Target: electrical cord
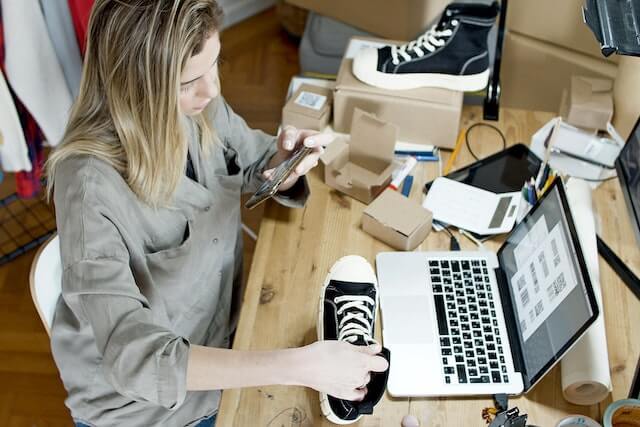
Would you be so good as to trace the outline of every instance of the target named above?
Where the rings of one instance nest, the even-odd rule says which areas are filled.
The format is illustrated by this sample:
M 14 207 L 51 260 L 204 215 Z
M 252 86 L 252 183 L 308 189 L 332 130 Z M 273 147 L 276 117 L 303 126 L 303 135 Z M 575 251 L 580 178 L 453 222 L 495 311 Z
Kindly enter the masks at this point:
M 469 136 L 471 130 L 477 127 L 487 127 L 492 129 L 497 132 L 500 137 L 502 141 L 502 146 L 503 144 L 502 150 L 505 150 L 507 147 L 506 138 L 500 129 L 493 125 L 483 122 L 479 122 L 472 125 L 466 130 L 465 135 L 465 140 L 466 146 L 469 152 L 476 161 L 481 159 L 472 151 Z
M 447 225 L 438 221 L 433 221 L 434 224 L 441 227 L 444 231 L 448 233 L 450 237 L 450 242 L 449 249 L 452 251 L 460 251 L 461 248 L 458 240 L 455 236 L 449 229 Z

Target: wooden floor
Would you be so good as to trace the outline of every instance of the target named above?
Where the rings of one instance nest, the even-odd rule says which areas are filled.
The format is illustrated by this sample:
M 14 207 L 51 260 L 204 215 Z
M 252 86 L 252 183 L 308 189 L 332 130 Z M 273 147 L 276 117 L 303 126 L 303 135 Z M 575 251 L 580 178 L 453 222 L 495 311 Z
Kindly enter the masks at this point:
M 64 404 L 66 394 L 59 377 L 49 349 L 49 341 L 33 305 L 29 291 L 28 274 L 34 253 L 33 251 L 0 268 L 0 386 L 0 427 L 47 427 L 72 425 L 70 415 Z M 222 35 L 222 62 L 221 69 L 222 91 L 230 105 L 253 127 L 272 133 L 276 131 L 280 118 L 282 105 L 290 78 L 298 72 L 297 42 L 293 40 L 281 29 L 274 10 L 270 10 L 226 30 Z M 261 212 L 243 212 L 245 224 L 257 231 L 259 225 Z M 0 186 L 0 195 L 15 191 L 11 177 L 7 177 Z M 245 239 L 245 267 L 249 266 L 254 243 L 249 239 Z

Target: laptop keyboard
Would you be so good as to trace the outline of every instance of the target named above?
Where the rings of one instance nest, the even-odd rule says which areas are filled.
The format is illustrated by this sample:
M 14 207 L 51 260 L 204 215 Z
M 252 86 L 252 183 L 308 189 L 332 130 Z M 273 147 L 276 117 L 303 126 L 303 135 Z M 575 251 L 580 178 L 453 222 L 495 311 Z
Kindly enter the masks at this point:
M 485 260 L 479 259 L 440 260 L 430 259 L 428 263 L 437 315 L 445 382 L 449 384 L 500 383 L 508 382 L 506 366 L 490 282 L 488 268 Z

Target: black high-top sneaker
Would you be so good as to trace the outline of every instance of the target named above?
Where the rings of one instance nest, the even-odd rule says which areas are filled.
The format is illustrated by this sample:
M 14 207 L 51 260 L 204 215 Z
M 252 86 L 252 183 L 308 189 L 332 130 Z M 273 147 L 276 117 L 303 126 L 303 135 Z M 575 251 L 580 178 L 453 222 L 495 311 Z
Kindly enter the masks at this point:
M 377 280 L 374 270 L 366 260 L 359 256 L 345 256 L 334 264 L 326 278 L 321 296 L 317 329 L 319 340 L 336 340 L 345 341 L 355 345 L 367 346 L 376 343 L 373 337 L 378 300 L 377 291 Z M 324 393 L 320 394 L 321 411 L 328 420 L 336 424 L 349 424 L 357 421 L 365 414 L 371 414 L 374 407 L 383 395 L 387 382 L 389 369 L 381 373 L 371 372 L 371 380 L 367 385 L 367 394 L 361 402 L 354 402 L 336 398 Z M 390 355 L 388 350 L 383 348 L 381 355 L 389 361 Z
M 488 34 L 498 14 L 499 6 L 495 1 L 492 5 L 473 3 L 452 3 L 446 7 L 438 23 L 421 36 L 407 44 L 399 46 L 387 46 L 377 49 L 372 48 L 364 49 L 357 54 L 353 63 L 353 72 L 356 77 L 369 85 L 393 90 L 410 89 L 421 87 L 439 87 L 459 91 L 474 91 L 483 89 L 487 85 L 489 74 L 489 58 L 487 42 Z

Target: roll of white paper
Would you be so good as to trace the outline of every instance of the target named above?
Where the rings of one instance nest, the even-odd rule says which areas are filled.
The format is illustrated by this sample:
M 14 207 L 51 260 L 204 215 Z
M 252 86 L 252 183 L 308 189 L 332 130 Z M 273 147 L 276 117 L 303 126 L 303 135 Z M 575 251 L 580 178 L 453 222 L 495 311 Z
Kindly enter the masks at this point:
M 587 182 L 582 180 L 570 179 L 566 186 L 569 203 L 589 274 L 594 290 L 600 311 L 599 317 L 575 346 L 564 357 L 561 363 L 561 375 L 563 394 L 566 400 L 576 405 L 593 405 L 605 399 L 611 390 L 611 380 L 604 321 L 601 290 L 599 280 L 599 273 L 595 218 L 591 195 L 591 189 Z

